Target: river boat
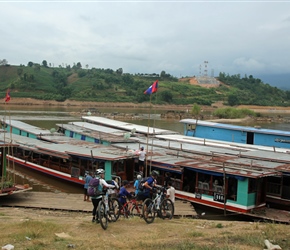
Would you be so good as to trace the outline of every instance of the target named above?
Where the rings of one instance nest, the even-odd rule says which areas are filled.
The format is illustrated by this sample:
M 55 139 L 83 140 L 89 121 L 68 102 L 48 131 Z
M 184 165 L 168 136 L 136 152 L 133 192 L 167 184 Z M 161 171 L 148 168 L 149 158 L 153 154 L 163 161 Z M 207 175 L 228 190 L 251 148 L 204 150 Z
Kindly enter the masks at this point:
M 10 120 L 12 119 L 8 120 L 5 120 L 1 121 L 2 128 L 8 132 L 12 134 L 20 135 L 23 136 L 36 139 L 42 136 L 47 135 L 61 135 L 61 134 L 53 130 L 49 130 L 37 127 L 38 126 L 34 126 L 21 121 L 15 120 Z
M 97 116 L 82 116 L 82 121 L 100 125 L 105 127 L 114 128 L 128 132 L 137 133 L 149 136 L 150 135 L 159 135 L 164 134 L 162 135 L 169 134 L 179 134 L 178 132 L 174 131 L 157 128 L 130 123 L 116 120 Z
M 158 134 L 160 135 L 141 136 L 134 140 L 116 141 L 111 143 L 111 147 L 75 139 L 65 136 L 61 136 L 62 143 L 54 136 L 43 136 L 44 141 L 42 143 L 54 140 L 52 144 L 53 150 L 44 149 L 48 146 L 37 147 L 48 156 L 50 152 L 57 153 L 63 152 L 70 157 L 77 157 L 78 166 L 82 165 L 79 161 L 83 154 L 79 147 L 71 151 L 66 141 L 74 141 L 74 143 L 91 144 L 86 150 L 85 157 L 88 165 L 91 156 L 90 151 L 92 146 L 101 147 L 106 151 L 111 153 L 115 150 L 119 150 L 129 158 L 119 161 L 121 167 L 120 171 L 114 171 L 116 158 L 106 165 L 106 173 L 122 175 L 122 179 L 134 180 L 134 162 L 136 158 L 135 151 L 142 145 L 146 145 L 147 156 L 146 167 L 146 176 L 154 169 L 159 171 L 158 183 L 164 183 L 165 173 L 171 173 L 177 197 L 199 204 L 227 211 L 247 214 L 254 210 L 264 208 L 269 205 L 269 196 L 274 203 L 278 201 L 287 205 L 290 200 L 289 193 L 290 183 L 289 179 L 290 167 L 290 157 L 285 150 L 276 151 L 271 147 L 251 145 L 245 145 L 237 143 L 229 143 L 221 141 L 206 141 L 191 137 L 175 134 Z M 94 152 L 99 158 L 102 152 Z M 29 154 L 30 148 L 25 154 Z M 58 144 L 58 148 L 53 144 Z
M 130 152 L 108 146 L 92 143 L 77 140 L 63 136 L 53 136 L 49 135 L 43 140 L 35 139 L 19 135 L 10 134 L 9 141 L 14 144 L 14 145 L 7 157 L 8 161 L 12 164 L 16 164 L 22 167 L 30 169 L 68 182 L 80 185 L 84 185 L 84 177 L 87 172 L 93 172 L 98 168 L 104 168 L 106 171 L 105 179 L 110 179 L 114 176 L 123 179 L 129 179 L 133 180 L 134 167 L 136 155 Z M 0 142 L 4 142 L 8 136 L 5 132 L 0 134 Z M 49 142 L 50 138 L 53 138 L 54 142 Z M 55 143 L 56 138 L 60 139 Z
M 222 141 L 233 142 L 252 145 L 257 145 L 273 147 L 282 148 L 290 148 L 290 131 L 286 131 L 270 129 L 266 129 L 258 127 L 254 127 L 242 126 L 213 122 L 193 119 L 183 119 L 179 121 L 184 124 L 184 135 L 192 137 L 196 137 L 200 138 L 218 140 Z
M 274 169 L 280 173 L 279 175 L 267 176 L 267 185 L 263 186 L 263 189 L 265 189 L 267 205 L 276 205 L 285 207 L 290 210 L 290 169 L 285 166 L 282 166 L 281 163 L 286 164 L 290 164 L 289 150 L 287 148 L 273 147 L 239 143 L 235 142 L 228 142 L 220 140 L 214 140 L 202 138 L 181 135 L 172 133 L 160 134 L 152 134 L 148 136 L 138 137 L 138 141 L 128 141 L 120 143 L 116 142 L 112 143 L 112 146 L 122 148 L 127 150 L 136 151 L 141 146 L 146 146 L 146 150 L 149 154 L 153 152 L 163 155 L 165 150 L 170 150 L 170 154 L 178 153 L 180 155 L 186 155 L 186 157 L 192 158 L 192 155 L 203 155 L 205 151 L 209 155 L 214 155 L 219 158 L 222 163 L 223 161 L 223 155 L 241 155 L 238 157 L 247 158 L 248 164 L 249 166 L 254 159 L 262 160 L 261 166 L 267 167 L 268 163 L 276 162 Z M 180 185 L 176 184 L 175 188 L 179 190 L 185 189 L 182 179 L 185 177 L 182 175 L 180 178 Z M 120 129 L 123 125 L 119 128 L 119 122 L 115 123 L 115 120 L 111 120 L 110 123 L 115 128 Z M 243 164 L 237 164 L 237 166 L 242 168 Z M 106 124 L 103 128 L 105 130 L 108 128 Z M 101 131 L 102 126 L 98 126 L 99 131 Z M 242 153 L 247 151 L 248 156 Z M 153 131 L 153 128 L 149 128 L 149 131 Z M 86 127 L 88 130 L 93 128 Z M 142 131 L 146 131 L 143 127 Z
M 27 183 L 23 185 L 15 183 L 15 179 L 13 175 L 13 167 L 15 166 L 10 165 L 8 160 L 7 159 L 7 153 L 9 153 L 13 145 L 10 143 L 0 142 L 1 157 L 0 168 L 0 197 L 17 194 L 20 193 L 32 190 L 32 186 L 31 188 Z
M 68 137 L 76 139 L 105 145 L 111 145 L 112 143 L 116 143 L 130 141 L 137 141 L 139 137 L 143 135 L 137 133 L 127 132 L 123 130 L 98 125 L 86 122 L 70 122 L 67 124 L 55 124 L 58 128 L 57 131 L 63 134 Z

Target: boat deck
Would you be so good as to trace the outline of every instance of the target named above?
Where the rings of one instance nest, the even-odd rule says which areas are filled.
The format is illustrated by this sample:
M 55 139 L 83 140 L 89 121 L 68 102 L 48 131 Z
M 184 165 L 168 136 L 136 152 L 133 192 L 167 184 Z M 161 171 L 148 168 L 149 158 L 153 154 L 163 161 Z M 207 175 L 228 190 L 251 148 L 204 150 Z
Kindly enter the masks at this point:
M 83 200 L 83 194 L 60 193 L 40 192 L 36 192 L 32 191 L 32 192 L 21 193 L 10 196 L 1 197 L 0 202 L 0 207 L 17 207 L 39 209 L 57 210 L 66 211 L 77 212 L 92 213 L 92 203 Z M 174 213 L 175 217 L 196 217 L 197 215 L 193 206 L 188 202 L 180 200 L 176 200 L 175 205 L 175 211 Z

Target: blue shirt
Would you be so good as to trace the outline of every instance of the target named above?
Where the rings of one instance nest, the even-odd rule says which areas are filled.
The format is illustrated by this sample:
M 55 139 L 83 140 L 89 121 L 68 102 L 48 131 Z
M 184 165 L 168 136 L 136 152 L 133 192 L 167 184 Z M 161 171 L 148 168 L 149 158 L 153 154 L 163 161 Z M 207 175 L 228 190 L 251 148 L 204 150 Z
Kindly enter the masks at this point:
M 153 187 L 155 179 L 154 181 L 154 178 L 151 176 L 150 176 L 147 181 L 148 185 L 151 187 Z M 150 189 L 146 188 L 145 188 L 144 192 L 148 194 L 150 193 Z
M 139 194 L 138 193 L 139 180 L 137 180 L 139 179 L 135 180 L 134 185 L 135 191 L 135 195 Z
M 84 188 L 87 189 L 88 189 L 89 183 L 91 181 L 92 177 L 93 176 L 87 175 L 85 179 L 85 181 Z
M 125 204 L 126 202 L 126 197 L 132 198 L 130 197 L 132 197 L 130 193 L 128 192 L 124 186 L 122 186 L 119 192 L 119 200 L 121 204 Z

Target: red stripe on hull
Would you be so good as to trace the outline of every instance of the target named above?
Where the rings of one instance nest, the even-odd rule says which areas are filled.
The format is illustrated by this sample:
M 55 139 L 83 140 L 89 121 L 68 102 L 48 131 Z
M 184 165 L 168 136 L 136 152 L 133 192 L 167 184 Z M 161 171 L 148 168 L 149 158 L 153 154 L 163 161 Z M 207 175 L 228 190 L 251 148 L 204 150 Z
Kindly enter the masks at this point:
M 61 172 L 57 173 L 57 172 L 50 171 L 50 169 L 48 168 L 41 168 L 36 165 L 30 164 L 30 162 L 22 162 L 22 161 L 15 158 L 14 159 L 9 156 L 6 157 L 11 161 L 20 165 L 27 168 L 35 170 L 35 171 L 43 173 L 59 179 L 60 179 L 77 184 L 84 185 L 84 180 L 81 180 L 77 178 L 71 177 L 66 176 L 61 174 Z
M 223 210 L 224 208 L 224 204 L 220 202 L 217 202 L 211 201 L 195 198 L 188 196 L 180 194 L 175 194 L 176 197 L 182 199 L 186 200 L 199 204 L 214 208 Z M 248 210 L 232 206 L 226 205 L 226 210 L 228 211 L 240 213 L 246 214 L 244 213 L 249 213 L 251 209 Z

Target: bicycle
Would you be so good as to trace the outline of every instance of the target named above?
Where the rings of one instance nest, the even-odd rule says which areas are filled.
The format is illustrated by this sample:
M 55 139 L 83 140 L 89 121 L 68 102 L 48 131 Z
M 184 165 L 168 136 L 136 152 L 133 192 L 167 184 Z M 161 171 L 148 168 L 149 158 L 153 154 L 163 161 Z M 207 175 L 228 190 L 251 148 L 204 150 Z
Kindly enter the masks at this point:
M 121 214 L 126 218 L 137 216 L 142 216 L 142 204 L 141 204 L 137 201 L 135 196 L 131 196 L 133 197 L 123 205 L 121 209 Z
M 174 214 L 174 206 L 173 202 L 169 199 L 165 197 L 166 188 L 162 187 L 156 189 L 156 195 L 154 199 L 148 198 L 144 201 L 142 209 L 142 215 L 145 221 L 149 224 L 153 222 L 157 214 L 159 218 L 166 219 L 164 218 L 172 219 L 172 218 Z
M 99 203 L 98 208 L 98 218 L 102 228 L 105 230 L 106 230 L 108 226 L 108 222 L 116 222 L 118 219 L 120 215 L 120 204 L 118 199 L 116 198 L 109 197 L 109 195 L 107 191 L 109 189 L 107 189 L 103 195 L 102 193 L 102 199 Z

